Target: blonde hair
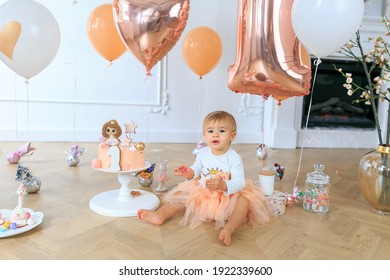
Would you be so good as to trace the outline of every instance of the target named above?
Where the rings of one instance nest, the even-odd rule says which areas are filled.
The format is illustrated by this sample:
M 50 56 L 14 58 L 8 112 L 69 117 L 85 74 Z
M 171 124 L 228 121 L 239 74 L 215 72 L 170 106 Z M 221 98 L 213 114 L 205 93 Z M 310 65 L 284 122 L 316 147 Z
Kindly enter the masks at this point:
M 226 121 L 230 127 L 233 133 L 237 131 L 237 125 L 234 117 L 230 113 L 223 111 L 215 111 L 210 113 L 205 117 L 205 118 L 203 122 L 203 130 L 205 130 L 208 123 L 213 122 Z

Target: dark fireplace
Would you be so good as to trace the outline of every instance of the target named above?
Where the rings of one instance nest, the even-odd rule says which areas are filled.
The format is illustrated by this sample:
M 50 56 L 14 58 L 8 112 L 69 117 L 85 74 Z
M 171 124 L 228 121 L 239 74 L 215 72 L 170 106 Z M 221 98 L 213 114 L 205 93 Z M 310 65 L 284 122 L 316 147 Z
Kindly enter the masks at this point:
M 302 128 L 306 127 L 306 122 L 309 108 L 310 96 L 312 93 L 312 105 L 308 123 L 308 128 L 328 128 L 333 129 L 338 128 L 361 129 L 375 129 L 375 124 L 374 117 L 371 106 L 366 105 L 362 102 L 356 103 L 355 100 L 359 99 L 360 93 L 355 93 L 351 96 L 347 96 L 347 91 L 343 86 L 345 79 L 334 67 L 335 64 L 337 68 L 342 68 L 344 73 L 352 73 L 353 81 L 363 87 L 367 84 L 365 75 L 361 64 L 352 60 L 330 59 L 321 59 L 322 63 L 318 67 L 316 81 L 312 80 L 312 86 L 315 90 L 303 98 Z M 380 70 L 379 69 L 372 73 L 372 79 L 380 74 Z M 314 80 L 315 65 L 312 64 L 312 73 Z

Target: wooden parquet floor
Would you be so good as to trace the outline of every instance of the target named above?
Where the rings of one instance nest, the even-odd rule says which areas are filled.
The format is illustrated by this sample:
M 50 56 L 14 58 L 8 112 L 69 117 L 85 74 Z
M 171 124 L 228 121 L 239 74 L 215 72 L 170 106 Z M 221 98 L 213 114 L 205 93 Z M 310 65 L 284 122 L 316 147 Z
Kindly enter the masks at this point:
M 336 259 L 367 260 L 390 259 L 390 216 L 383 216 L 373 213 L 361 194 L 357 179 L 357 168 L 359 160 L 368 150 L 358 149 L 304 149 L 297 185 L 302 191 L 307 173 L 313 171 L 313 164 L 317 162 L 325 164 L 327 173 L 331 178 L 330 211 L 326 214 L 315 214 L 304 211 L 301 202 L 287 208 L 286 213 L 274 219 L 270 223 L 255 229 L 244 225 L 234 234 L 232 244 L 226 248 L 218 239 L 218 232 L 214 230 L 213 224 L 204 224 L 194 230 L 178 225 L 180 215 L 168 221 L 163 226 L 155 226 L 139 221 L 136 217 L 122 218 L 109 217 L 97 214 L 89 209 L 89 201 L 95 195 L 101 192 L 119 188 L 119 183 L 115 174 L 104 173 L 91 169 L 90 162 L 97 154 L 97 143 L 79 143 L 88 150 L 82 157 L 78 166 L 70 167 L 65 162 L 65 151 L 69 150 L 73 143 L 32 143 L 37 151 L 30 157 L 23 157 L 20 164 L 29 168 L 34 176 L 38 177 L 42 180 L 41 192 L 34 194 L 27 194 L 24 199 L 24 206 L 44 213 L 44 219 L 41 225 L 23 234 L 0 239 L 0 259 L 19 260 L 101 260 L 105 259 L 114 260 L 152 260 L 156 259 L 177 260 L 199 260 L 203 259 L 232 260 L 236 259 L 293 260 L 332 260 Z M 258 160 L 255 155 L 256 145 L 241 144 L 233 146 L 244 158 L 246 177 L 256 181 L 258 169 L 263 166 L 273 166 L 274 162 L 285 166 L 284 178 L 275 182 L 275 189 L 285 192 L 291 192 L 297 176 L 300 149 L 289 150 L 268 149 L 268 156 L 266 160 Z M 16 150 L 22 143 L 0 143 L 1 160 L 0 165 L 0 208 L 13 209 L 17 203 L 15 173 L 17 165 L 8 164 L 4 158 L 7 152 Z M 147 160 L 157 164 L 159 157 L 167 158 L 169 171 L 182 164 L 191 164 L 195 158 L 192 154 L 193 144 L 151 144 L 147 145 Z M 135 177 L 129 187 L 153 191 L 156 183 L 150 188 L 140 187 Z M 170 174 L 169 186 L 175 185 L 181 179 Z

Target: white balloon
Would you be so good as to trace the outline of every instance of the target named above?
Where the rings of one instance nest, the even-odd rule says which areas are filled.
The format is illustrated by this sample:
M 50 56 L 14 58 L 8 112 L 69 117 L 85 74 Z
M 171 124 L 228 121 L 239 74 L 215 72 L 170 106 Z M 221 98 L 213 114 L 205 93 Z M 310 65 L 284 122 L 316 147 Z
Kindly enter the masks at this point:
M 16 44 L 0 47 L 0 58 L 8 67 L 21 76 L 28 79 L 36 75 L 49 65 L 56 55 L 59 48 L 60 40 L 60 33 L 58 23 L 50 11 L 44 6 L 32 0 L 12 0 L 5 3 L 0 6 L 0 32 L 3 32 L 10 23 L 19 23 L 21 28 L 19 37 L 16 40 Z M 7 54 L 4 50 L 8 50 Z
M 338 50 L 350 40 L 359 27 L 362 21 L 364 13 L 364 0 L 295 0 L 293 4 L 291 15 L 293 28 L 298 38 L 308 51 L 320 58 L 327 56 Z

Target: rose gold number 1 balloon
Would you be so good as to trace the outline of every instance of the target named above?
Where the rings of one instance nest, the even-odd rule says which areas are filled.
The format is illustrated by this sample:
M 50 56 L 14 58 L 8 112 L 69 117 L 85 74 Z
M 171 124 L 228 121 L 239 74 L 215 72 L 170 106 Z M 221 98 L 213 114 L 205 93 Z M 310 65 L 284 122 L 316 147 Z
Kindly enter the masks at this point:
M 291 12 L 293 0 L 239 0 L 238 8 L 237 46 L 235 64 L 230 66 L 228 72 L 228 87 L 233 91 L 237 93 L 248 93 L 260 95 L 267 97 L 272 96 L 280 102 L 288 97 L 307 95 L 310 89 L 311 73 L 310 58 L 305 49 L 298 40 L 294 32 L 291 21 Z

